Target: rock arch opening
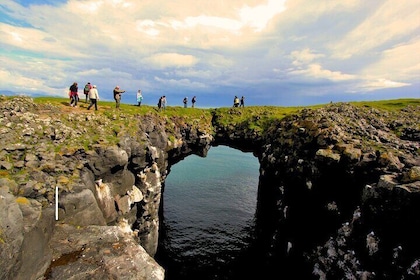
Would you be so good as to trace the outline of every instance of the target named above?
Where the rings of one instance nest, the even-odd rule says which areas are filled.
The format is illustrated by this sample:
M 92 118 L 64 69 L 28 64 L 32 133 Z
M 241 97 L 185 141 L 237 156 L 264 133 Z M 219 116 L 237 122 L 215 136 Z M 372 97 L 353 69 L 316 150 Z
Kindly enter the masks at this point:
M 206 157 L 192 155 L 172 166 L 168 175 L 162 192 L 160 238 L 156 258 L 167 269 L 167 279 L 227 279 L 235 278 L 235 269 L 240 265 L 241 259 L 249 258 L 249 250 L 254 236 L 257 199 L 257 191 L 259 179 L 259 163 L 257 158 L 250 153 L 246 153 L 226 146 L 215 146 L 210 149 Z

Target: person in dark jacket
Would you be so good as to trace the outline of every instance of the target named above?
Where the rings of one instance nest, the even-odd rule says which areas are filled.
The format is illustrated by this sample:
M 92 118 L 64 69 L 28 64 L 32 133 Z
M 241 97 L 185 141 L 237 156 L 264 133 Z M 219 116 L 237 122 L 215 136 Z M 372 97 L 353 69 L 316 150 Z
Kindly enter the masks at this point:
M 196 97 L 195 95 L 192 99 L 192 108 L 196 107 L 195 106 L 196 101 Z
M 69 89 L 70 93 L 70 97 L 71 101 L 70 102 L 70 106 L 75 107 L 77 107 L 78 98 L 78 85 L 75 81 L 70 87 Z
M 244 107 L 244 99 L 245 99 L 243 95 L 240 100 L 240 103 L 239 107 Z
M 89 102 L 88 101 L 89 95 L 88 97 L 89 93 L 89 92 L 92 87 L 89 81 L 85 86 L 84 89 L 85 99 L 85 103 Z
M 116 108 L 119 109 L 120 109 L 121 94 L 125 92 L 125 90 L 121 90 L 119 86 L 116 86 L 113 91 L 114 97 L 115 102 L 116 100 Z

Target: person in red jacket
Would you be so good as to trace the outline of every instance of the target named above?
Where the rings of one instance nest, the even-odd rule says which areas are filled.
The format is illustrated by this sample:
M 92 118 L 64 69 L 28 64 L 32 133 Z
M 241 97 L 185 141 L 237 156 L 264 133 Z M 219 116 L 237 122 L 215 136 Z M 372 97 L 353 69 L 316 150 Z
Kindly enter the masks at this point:
M 70 91 L 70 96 L 71 100 L 70 102 L 70 106 L 75 107 L 77 107 L 78 98 L 78 85 L 75 81 L 70 87 L 69 89 Z

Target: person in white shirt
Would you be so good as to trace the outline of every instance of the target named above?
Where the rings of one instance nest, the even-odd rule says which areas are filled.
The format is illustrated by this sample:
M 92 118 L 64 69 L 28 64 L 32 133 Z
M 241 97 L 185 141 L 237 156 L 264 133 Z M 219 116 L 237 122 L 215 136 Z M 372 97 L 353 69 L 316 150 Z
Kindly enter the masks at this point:
M 95 110 L 98 110 L 97 105 L 97 101 L 99 100 L 99 96 L 98 91 L 96 85 L 92 85 L 94 86 L 89 90 L 89 94 L 90 104 L 87 109 L 89 110 L 93 105 L 95 106 Z

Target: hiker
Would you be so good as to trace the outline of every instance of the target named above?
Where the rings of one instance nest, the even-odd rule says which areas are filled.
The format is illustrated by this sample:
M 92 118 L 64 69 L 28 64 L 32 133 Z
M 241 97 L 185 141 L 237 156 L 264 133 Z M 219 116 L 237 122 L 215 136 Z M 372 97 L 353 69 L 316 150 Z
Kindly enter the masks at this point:
M 167 102 L 165 94 L 162 98 L 162 102 L 161 106 L 162 104 L 162 108 L 165 112 L 166 108 Z
M 114 88 L 113 92 L 115 101 L 116 101 L 116 108 L 119 109 L 120 109 L 121 94 L 125 92 L 125 90 L 121 90 L 119 86 L 118 85 Z
M 97 106 L 97 102 L 99 99 L 99 95 L 97 90 L 96 85 L 92 85 L 94 86 L 90 89 L 88 95 L 89 93 L 90 104 L 87 109 L 88 111 L 94 104 L 95 108 L 95 111 L 98 110 Z
M 192 99 L 192 108 L 196 107 L 195 106 L 196 101 L 196 97 L 195 95 Z
M 73 107 L 77 107 L 78 98 L 78 85 L 75 81 L 70 87 L 69 89 L 70 93 L 70 99 L 71 97 L 70 106 Z
M 234 98 L 234 102 L 233 107 L 238 107 L 240 102 L 238 97 L 236 95 Z
M 240 103 L 239 107 L 244 107 L 244 96 L 242 96 L 240 100 Z
M 187 108 L 187 104 L 188 100 L 186 96 L 183 100 L 184 106 L 184 108 Z
M 162 104 L 162 100 L 163 96 L 161 96 L 158 101 L 158 105 L 157 103 L 158 107 L 158 112 L 162 111 L 161 110 Z
M 85 99 L 86 97 L 85 102 L 86 103 L 87 103 L 89 96 L 89 92 L 92 87 L 89 81 L 85 86 L 84 89 Z
M 141 90 L 138 90 L 137 95 L 136 97 L 139 108 L 141 105 L 141 103 L 143 98 Z

